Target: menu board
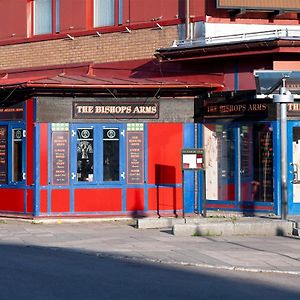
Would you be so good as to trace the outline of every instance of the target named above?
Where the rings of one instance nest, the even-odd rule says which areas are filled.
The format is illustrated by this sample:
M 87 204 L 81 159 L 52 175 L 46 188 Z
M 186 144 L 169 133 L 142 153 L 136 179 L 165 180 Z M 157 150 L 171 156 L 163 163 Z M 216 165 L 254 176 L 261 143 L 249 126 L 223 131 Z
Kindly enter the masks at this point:
M 69 131 L 52 131 L 52 185 L 65 185 L 69 184 Z
M 0 184 L 7 184 L 7 127 L 5 126 L 0 126 Z
M 144 164 L 143 166 L 144 160 L 144 131 L 128 131 L 127 134 L 127 184 L 140 184 L 144 183 Z

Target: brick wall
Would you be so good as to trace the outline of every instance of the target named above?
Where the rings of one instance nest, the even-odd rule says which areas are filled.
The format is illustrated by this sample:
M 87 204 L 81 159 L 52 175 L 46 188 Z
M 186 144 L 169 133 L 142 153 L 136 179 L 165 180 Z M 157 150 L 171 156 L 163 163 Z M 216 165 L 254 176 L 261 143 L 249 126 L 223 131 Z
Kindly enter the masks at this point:
M 55 40 L 0 46 L 0 69 L 5 69 L 38 66 L 74 63 L 91 61 L 96 62 L 104 62 L 147 58 L 152 58 L 156 48 L 171 46 L 173 40 L 178 38 L 177 26 L 169 26 L 162 29 L 146 29 L 134 30 L 129 33 L 122 32 L 103 34 L 100 37 L 96 35 L 92 36 L 85 36 L 77 37 L 73 40 L 68 38 Z

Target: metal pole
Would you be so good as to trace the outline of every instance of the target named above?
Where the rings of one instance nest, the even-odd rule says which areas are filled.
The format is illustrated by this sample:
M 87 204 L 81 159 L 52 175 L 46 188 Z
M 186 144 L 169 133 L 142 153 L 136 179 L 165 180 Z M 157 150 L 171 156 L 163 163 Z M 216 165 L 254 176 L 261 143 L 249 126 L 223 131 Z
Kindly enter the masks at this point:
M 280 155 L 281 157 L 281 217 L 284 221 L 287 217 L 287 199 L 288 201 L 287 192 L 287 103 L 281 103 L 280 106 L 280 121 L 281 141 L 281 145 L 280 143 L 281 149 Z
M 182 170 L 182 217 L 185 218 L 185 209 L 184 205 L 185 207 L 184 192 L 184 170 Z

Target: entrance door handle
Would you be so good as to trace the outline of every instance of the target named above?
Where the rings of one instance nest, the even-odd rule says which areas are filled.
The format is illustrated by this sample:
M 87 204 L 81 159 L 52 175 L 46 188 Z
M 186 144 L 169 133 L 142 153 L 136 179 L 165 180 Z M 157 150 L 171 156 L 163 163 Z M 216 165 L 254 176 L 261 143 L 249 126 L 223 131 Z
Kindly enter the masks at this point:
M 289 172 L 292 174 L 293 174 L 293 180 L 290 182 L 294 184 L 298 184 L 300 183 L 299 176 L 299 168 L 297 164 L 295 163 L 290 163 L 290 164 L 292 167 L 292 171 Z

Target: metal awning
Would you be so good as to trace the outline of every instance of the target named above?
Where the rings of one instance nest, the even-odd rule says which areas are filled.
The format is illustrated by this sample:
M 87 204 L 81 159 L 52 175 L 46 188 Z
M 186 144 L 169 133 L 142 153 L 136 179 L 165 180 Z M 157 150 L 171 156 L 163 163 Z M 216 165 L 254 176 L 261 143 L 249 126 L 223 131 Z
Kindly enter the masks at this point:
M 256 89 L 258 95 L 269 95 L 278 94 L 282 83 L 282 80 L 285 79 L 286 88 L 296 97 L 294 98 L 300 98 L 300 71 L 284 71 L 262 70 L 258 70 L 253 72 L 256 80 Z

